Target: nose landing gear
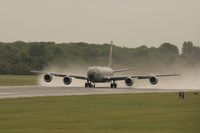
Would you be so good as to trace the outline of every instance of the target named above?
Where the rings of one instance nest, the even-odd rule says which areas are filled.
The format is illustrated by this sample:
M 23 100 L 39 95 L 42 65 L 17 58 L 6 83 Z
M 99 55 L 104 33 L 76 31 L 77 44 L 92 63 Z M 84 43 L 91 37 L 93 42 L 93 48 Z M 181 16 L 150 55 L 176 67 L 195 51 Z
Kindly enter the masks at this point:
M 95 84 L 91 82 L 86 82 L 85 84 L 85 88 L 90 88 L 94 87 L 95 89 Z

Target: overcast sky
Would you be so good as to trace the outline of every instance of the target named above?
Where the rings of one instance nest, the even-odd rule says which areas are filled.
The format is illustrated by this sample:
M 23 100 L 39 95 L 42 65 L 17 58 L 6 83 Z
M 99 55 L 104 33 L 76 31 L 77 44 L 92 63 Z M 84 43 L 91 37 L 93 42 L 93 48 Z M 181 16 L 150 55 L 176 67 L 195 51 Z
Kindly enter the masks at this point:
M 0 41 L 14 41 L 18 40 L 27 41 L 44 41 L 67 42 L 76 42 L 101 43 L 110 42 L 112 39 L 116 45 L 131 47 L 136 47 L 140 45 L 157 46 L 164 42 L 169 42 L 181 46 L 183 42 L 188 40 L 193 41 L 194 44 L 200 46 L 200 0 L 0 0 Z

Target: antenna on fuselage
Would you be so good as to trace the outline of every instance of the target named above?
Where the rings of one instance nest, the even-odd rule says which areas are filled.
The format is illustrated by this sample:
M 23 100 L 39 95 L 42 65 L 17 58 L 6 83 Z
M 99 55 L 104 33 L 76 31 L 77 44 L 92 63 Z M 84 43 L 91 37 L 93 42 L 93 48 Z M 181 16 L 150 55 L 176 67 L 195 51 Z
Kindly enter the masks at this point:
M 111 41 L 110 49 L 109 56 L 109 60 L 108 67 L 111 67 L 112 63 L 112 51 L 113 41 Z

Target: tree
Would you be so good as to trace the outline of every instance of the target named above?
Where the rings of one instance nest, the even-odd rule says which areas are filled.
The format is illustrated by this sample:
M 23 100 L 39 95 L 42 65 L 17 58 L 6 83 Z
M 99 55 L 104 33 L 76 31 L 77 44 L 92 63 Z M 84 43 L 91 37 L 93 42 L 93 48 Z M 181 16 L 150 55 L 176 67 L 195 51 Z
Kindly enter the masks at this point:
M 178 49 L 175 45 L 168 43 L 163 43 L 159 48 L 160 51 L 165 52 L 170 52 L 171 54 L 178 55 L 179 54 L 179 50 Z
M 41 70 L 48 64 L 56 64 L 62 66 L 66 66 L 72 64 L 98 65 L 107 65 L 108 61 L 108 57 L 110 45 L 108 44 L 99 45 L 97 44 L 90 44 L 81 42 L 75 43 L 62 43 L 62 44 L 51 42 L 26 42 L 19 41 L 11 43 L 4 43 L 0 42 L 0 74 L 30 74 L 30 70 L 35 69 Z M 163 67 L 173 66 L 178 62 L 182 62 L 185 64 L 200 65 L 200 47 L 194 46 L 192 42 L 184 42 L 182 50 L 182 54 L 180 55 L 177 47 L 170 43 L 164 43 L 158 48 L 154 47 L 148 48 L 146 45 L 135 48 L 130 48 L 115 46 L 113 46 L 113 61 L 114 67 L 118 66 L 119 67 L 134 67 L 149 71 L 153 69 L 156 70 L 159 68 L 159 70 Z
M 186 42 L 183 43 L 182 51 L 182 55 L 185 56 L 190 56 L 191 52 L 192 54 L 193 48 L 193 43 L 190 41 Z
M 44 45 L 40 45 L 38 44 L 36 45 L 31 45 L 28 50 L 29 55 L 35 57 L 37 56 L 41 56 L 46 55 L 46 50 Z

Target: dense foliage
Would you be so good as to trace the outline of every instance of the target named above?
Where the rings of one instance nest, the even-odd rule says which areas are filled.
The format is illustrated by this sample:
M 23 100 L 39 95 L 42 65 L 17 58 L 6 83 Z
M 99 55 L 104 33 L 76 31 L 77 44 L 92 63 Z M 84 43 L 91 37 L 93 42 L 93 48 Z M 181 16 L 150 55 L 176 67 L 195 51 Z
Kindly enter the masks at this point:
M 106 65 L 108 61 L 109 44 L 104 44 L 100 45 L 96 44 L 89 44 L 80 42 L 78 43 L 63 43 L 59 44 L 52 42 L 28 42 L 16 41 L 18 42 L 6 43 L 0 42 L 0 74 L 30 74 L 30 70 L 35 69 L 40 70 L 47 66 L 51 64 L 56 64 L 62 66 L 67 67 L 72 64 L 80 64 L 85 66 L 94 65 Z M 166 67 L 172 67 L 177 65 L 182 66 L 182 65 L 189 66 L 189 65 L 198 66 L 200 63 L 200 47 L 194 46 L 192 42 L 184 42 L 181 53 L 175 45 L 168 43 L 163 43 L 159 48 L 142 46 L 135 48 L 130 48 L 115 46 L 113 48 L 113 67 L 123 66 L 130 67 L 139 67 L 142 69 L 154 69 Z

